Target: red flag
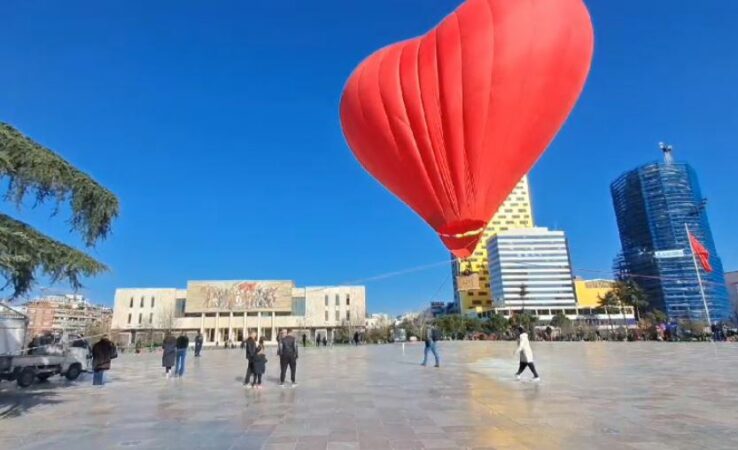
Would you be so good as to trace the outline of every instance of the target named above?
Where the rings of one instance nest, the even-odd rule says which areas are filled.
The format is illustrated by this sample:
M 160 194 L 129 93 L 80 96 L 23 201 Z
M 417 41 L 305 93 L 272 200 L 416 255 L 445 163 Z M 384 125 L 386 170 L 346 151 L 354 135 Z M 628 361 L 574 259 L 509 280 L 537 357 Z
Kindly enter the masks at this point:
M 697 238 L 689 232 L 689 237 L 692 250 L 695 255 L 699 261 L 704 270 L 709 273 L 713 271 L 712 267 L 709 260 L 710 254 L 709 252 Z

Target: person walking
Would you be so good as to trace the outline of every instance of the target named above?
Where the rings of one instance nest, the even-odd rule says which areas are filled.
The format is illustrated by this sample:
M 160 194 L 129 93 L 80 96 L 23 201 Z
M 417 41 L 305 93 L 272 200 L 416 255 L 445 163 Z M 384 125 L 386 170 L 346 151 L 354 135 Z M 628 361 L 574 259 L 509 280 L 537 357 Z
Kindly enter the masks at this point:
M 324 347 L 327 347 L 327 337 L 325 334 L 322 338 L 322 342 Z
M 292 385 L 293 388 L 297 386 L 296 379 L 296 364 L 298 356 L 298 347 L 294 337 L 290 334 L 290 330 L 283 330 L 281 339 L 279 341 L 278 354 L 280 358 L 280 386 L 284 387 L 287 369 L 289 366 Z
M 176 359 L 175 372 L 178 377 L 182 377 L 184 373 L 185 365 L 186 354 L 189 344 L 189 339 L 183 331 L 176 340 Z
M 435 361 L 435 367 L 440 367 L 440 363 L 438 354 L 436 346 L 436 342 L 440 339 L 440 334 L 436 328 L 432 326 L 429 326 L 426 331 L 425 341 L 424 358 L 421 364 L 423 366 L 427 366 L 428 353 L 432 351 Z
M 302 339 L 303 347 L 305 348 L 307 345 L 307 336 L 304 332 L 302 335 Z
M 359 331 L 356 331 L 353 336 L 354 345 L 357 346 L 359 345 L 360 336 L 358 332 Z
M 264 341 L 262 336 L 259 340 L 258 344 L 255 348 L 255 352 L 253 357 L 253 361 L 252 365 L 253 369 L 253 377 L 252 388 L 261 389 L 262 385 L 262 377 L 265 372 L 266 365 L 267 359 L 265 354 Z
M 194 356 L 196 357 L 200 357 L 200 354 L 203 346 L 203 342 L 204 340 L 202 335 L 200 331 L 198 330 L 195 340 Z
M 517 348 L 515 353 L 520 355 L 519 356 L 520 361 L 518 370 L 516 374 L 516 380 L 520 380 L 522 372 L 524 371 L 526 367 L 530 369 L 534 376 L 533 381 L 540 381 L 540 378 L 536 370 L 533 360 L 533 353 L 529 341 L 528 334 L 521 325 L 518 328 L 519 335 Z
M 255 333 L 251 332 L 245 342 L 245 354 L 247 362 L 247 369 L 244 381 L 244 385 L 253 387 L 253 383 L 249 384 L 254 373 L 253 368 L 253 359 L 256 353 L 256 349 L 257 347 L 255 337 Z M 263 342 L 263 338 L 262 340 L 259 342 Z
M 168 378 L 171 376 L 171 369 L 175 364 L 176 357 L 177 353 L 177 339 L 170 333 L 172 332 L 167 332 L 162 344 L 162 348 L 163 352 L 162 357 L 162 365 L 165 369 L 165 377 Z
M 117 350 L 114 344 L 109 340 L 107 335 L 103 335 L 101 339 L 92 348 L 92 354 L 93 358 L 92 362 L 93 370 L 93 385 L 104 385 L 104 372 L 110 369 L 111 365 L 111 360 L 117 358 Z

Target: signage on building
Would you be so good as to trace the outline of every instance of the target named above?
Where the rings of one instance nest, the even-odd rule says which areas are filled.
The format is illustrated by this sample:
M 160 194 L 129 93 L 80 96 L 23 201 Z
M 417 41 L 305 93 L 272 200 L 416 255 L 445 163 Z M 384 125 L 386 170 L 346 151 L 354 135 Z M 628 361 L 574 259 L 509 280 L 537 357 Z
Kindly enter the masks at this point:
M 467 275 L 460 275 L 456 277 L 457 285 L 457 289 L 460 291 L 476 290 L 480 289 L 480 282 L 478 273 L 474 273 Z
M 239 281 L 188 281 L 186 308 L 186 312 L 245 311 L 292 311 L 292 290 L 295 284 L 291 281 L 256 281 L 243 280 Z
M 674 249 L 670 250 L 665 250 L 655 251 L 654 254 L 655 258 L 660 259 L 677 258 L 684 257 L 685 253 L 683 249 Z

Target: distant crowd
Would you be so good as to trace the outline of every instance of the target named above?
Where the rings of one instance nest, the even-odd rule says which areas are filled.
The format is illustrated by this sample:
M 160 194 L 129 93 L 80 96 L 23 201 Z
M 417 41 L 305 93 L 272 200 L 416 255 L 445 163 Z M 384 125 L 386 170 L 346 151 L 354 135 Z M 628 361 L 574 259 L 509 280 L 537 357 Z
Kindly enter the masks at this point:
M 258 338 L 253 331 L 240 345 L 245 352 L 246 368 L 243 385 L 250 389 L 262 389 L 268 359 L 263 336 Z M 171 333 L 167 333 L 161 346 L 162 362 L 165 378 L 182 378 L 185 374 L 186 362 L 190 341 L 186 333 L 182 332 L 176 337 Z M 297 364 L 299 356 L 299 347 L 297 338 L 288 330 L 282 329 L 277 338 L 277 354 L 279 365 L 279 387 L 286 387 L 287 373 L 289 372 L 290 387 L 297 388 Z M 92 347 L 93 365 L 94 372 L 93 385 L 104 385 L 104 372 L 111 369 L 111 361 L 117 357 L 117 349 L 106 335 Z M 517 328 L 517 347 L 515 352 L 519 357 L 519 365 L 515 376 L 517 380 L 521 380 L 522 373 L 528 368 L 533 375 L 533 381 L 539 381 L 540 377 L 533 360 L 533 353 L 528 334 L 522 326 Z M 422 365 L 426 367 L 432 354 L 435 368 L 440 368 L 441 362 L 438 343 L 444 339 L 438 327 L 428 325 L 423 336 L 424 345 Z M 194 340 L 194 357 L 200 357 L 203 350 L 203 336 L 199 331 Z M 355 332 L 350 342 L 357 347 L 363 343 L 360 333 Z M 315 340 L 315 346 L 327 346 L 327 338 L 323 336 Z M 301 338 L 303 347 L 308 347 L 308 339 L 304 333 Z M 226 348 L 234 348 L 228 344 Z

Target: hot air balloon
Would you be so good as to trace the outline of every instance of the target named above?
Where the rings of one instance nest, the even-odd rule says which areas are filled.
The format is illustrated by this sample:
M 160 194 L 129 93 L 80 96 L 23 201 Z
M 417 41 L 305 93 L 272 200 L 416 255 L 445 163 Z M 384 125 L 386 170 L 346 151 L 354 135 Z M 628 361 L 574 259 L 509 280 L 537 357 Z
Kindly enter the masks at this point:
M 340 104 L 341 123 L 348 144 L 363 167 L 418 214 L 436 231 L 447 248 L 457 257 L 465 258 L 471 254 L 492 216 L 523 175 L 529 171 L 555 136 L 575 104 L 589 71 L 593 49 L 593 30 L 587 9 L 581 0 L 468 0 L 425 35 L 388 46 L 371 55 L 358 66 L 347 81 Z

